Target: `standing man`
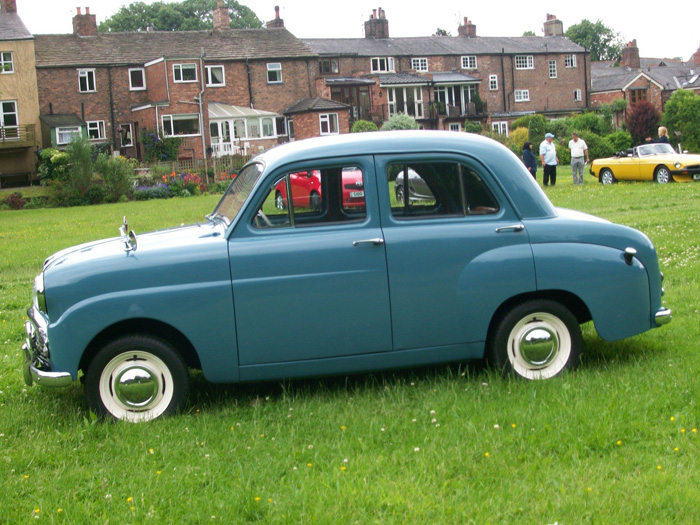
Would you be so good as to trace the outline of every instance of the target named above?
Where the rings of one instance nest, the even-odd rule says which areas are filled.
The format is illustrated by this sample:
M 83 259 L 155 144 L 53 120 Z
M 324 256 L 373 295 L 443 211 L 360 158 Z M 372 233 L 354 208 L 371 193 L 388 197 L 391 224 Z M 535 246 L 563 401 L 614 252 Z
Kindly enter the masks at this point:
M 553 187 L 556 183 L 556 167 L 558 163 L 558 159 L 556 151 L 556 147 L 553 143 L 554 135 L 550 133 L 546 133 L 544 141 L 540 144 L 539 151 L 543 168 L 543 182 L 544 186 L 548 186 L 550 182 Z
M 571 165 L 574 185 L 583 185 L 584 182 L 583 175 L 585 165 L 589 162 L 589 154 L 586 142 L 582 139 L 580 139 L 577 133 L 573 132 L 572 135 L 572 139 L 569 141 L 568 146 L 571 152 Z

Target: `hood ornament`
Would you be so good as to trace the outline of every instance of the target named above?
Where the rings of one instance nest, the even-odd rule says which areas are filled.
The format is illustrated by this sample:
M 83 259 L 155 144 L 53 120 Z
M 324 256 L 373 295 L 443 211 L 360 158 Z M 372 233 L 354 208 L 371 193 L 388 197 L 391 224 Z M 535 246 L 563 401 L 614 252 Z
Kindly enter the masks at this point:
M 121 238 L 125 245 L 125 249 L 126 253 L 137 250 L 137 242 L 136 235 L 133 230 L 129 230 L 128 223 L 125 215 L 123 221 L 123 225 L 119 229 L 120 234 Z

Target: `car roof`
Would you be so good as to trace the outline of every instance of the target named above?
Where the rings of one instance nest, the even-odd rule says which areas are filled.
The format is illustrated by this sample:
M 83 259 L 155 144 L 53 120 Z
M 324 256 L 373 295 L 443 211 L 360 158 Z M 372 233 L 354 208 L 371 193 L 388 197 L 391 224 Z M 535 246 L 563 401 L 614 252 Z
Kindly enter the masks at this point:
M 493 139 L 469 133 L 448 131 L 416 130 L 400 130 L 343 134 L 306 139 L 277 146 L 258 155 L 250 162 L 262 162 L 266 171 L 275 170 L 287 164 L 307 160 L 363 155 L 434 153 L 445 153 L 462 154 L 476 161 L 495 174 L 497 180 L 522 218 L 549 217 L 557 215 L 552 204 L 538 185 L 525 169 L 520 159 L 507 148 Z

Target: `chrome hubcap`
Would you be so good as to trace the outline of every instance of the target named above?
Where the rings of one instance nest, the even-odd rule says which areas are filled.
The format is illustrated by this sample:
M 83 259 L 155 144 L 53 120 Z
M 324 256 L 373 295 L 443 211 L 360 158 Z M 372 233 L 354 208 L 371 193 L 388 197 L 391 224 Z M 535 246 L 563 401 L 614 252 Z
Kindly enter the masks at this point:
M 123 370 L 115 377 L 114 382 L 115 396 L 126 406 L 132 408 L 143 408 L 147 406 L 157 398 L 159 390 L 159 384 L 158 377 L 151 370 L 139 365 L 134 365 Z
M 520 350 L 520 354 L 527 364 L 536 367 L 544 367 L 550 364 L 555 358 L 559 349 L 559 341 L 556 333 L 545 327 L 537 327 L 525 331 L 521 336 L 519 344 Z

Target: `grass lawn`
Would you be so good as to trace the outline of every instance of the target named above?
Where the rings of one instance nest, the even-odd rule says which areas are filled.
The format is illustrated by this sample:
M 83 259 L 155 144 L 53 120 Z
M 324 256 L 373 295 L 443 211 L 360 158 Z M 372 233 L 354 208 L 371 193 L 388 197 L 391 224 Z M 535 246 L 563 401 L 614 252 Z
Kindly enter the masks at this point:
M 553 204 L 590 213 L 640 229 L 654 241 L 666 279 L 664 304 L 674 310 L 673 323 L 630 339 L 613 343 L 600 340 L 591 324 L 584 326 L 584 358 L 580 369 L 543 383 L 508 379 L 466 364 L 315 380 L 247 385 L 211 385 L 194 373 L 190 401 L 184 414 L 142 425 L 99 423 L 90 418 L 79 384 L 56 392 L 25 387 L 21 374 L 23 326 L 33 280 L 46 256 L 66 246 L 116 234 L 125 213 L 136 233 L 199 220 L 218 202 L 216 196 L 64 209 L 0 211 L 0 523 L 27 523 L 35 519 L 52 523 L 249 523 L 560 523 L 700 522 L 700 351 L 700 184 L 621 183 L 603 188 L 588 174 L 583 187 L 573 187 L 569 168 L 559 169 L 558 186 L 545 189 Z

